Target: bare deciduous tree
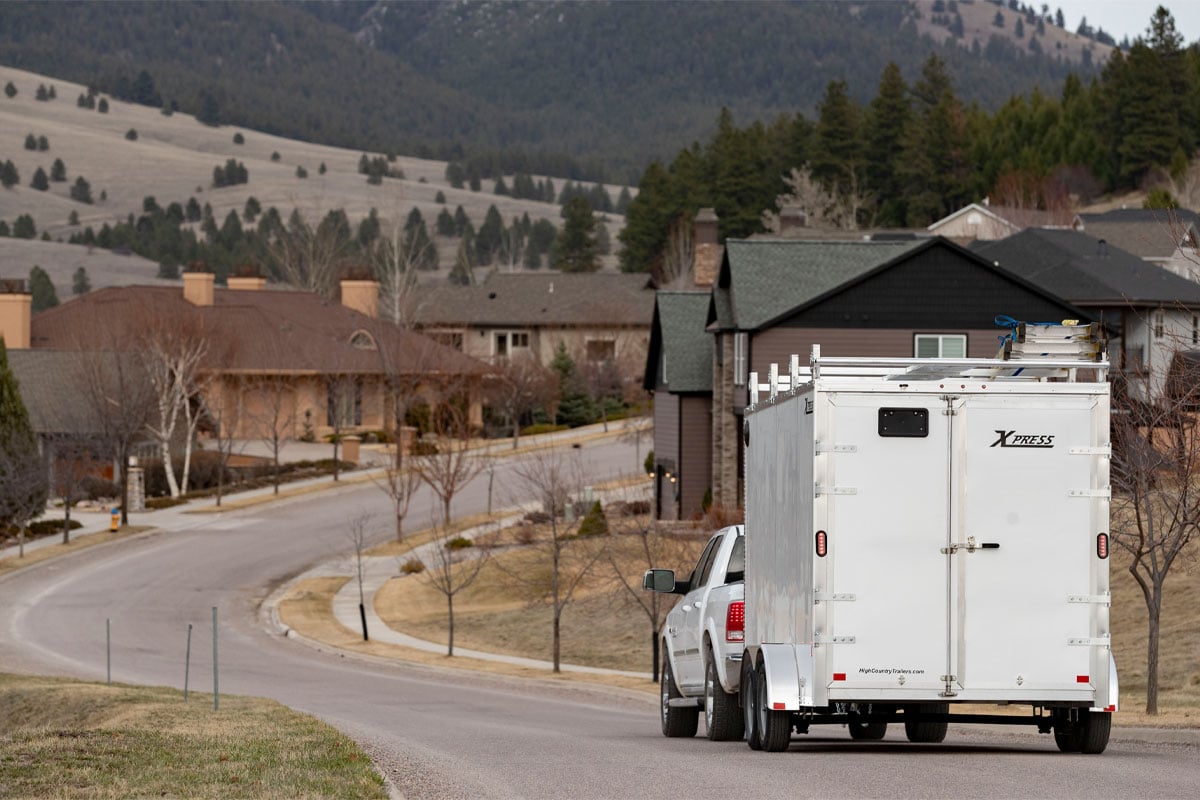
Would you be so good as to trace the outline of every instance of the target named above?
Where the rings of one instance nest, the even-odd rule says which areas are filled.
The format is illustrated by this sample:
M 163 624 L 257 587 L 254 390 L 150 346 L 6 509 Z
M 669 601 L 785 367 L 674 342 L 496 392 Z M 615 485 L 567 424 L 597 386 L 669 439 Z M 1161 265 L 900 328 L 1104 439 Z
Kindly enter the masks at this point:
M 276 231 L 270 241 L 268 254 L 276 273 L 282 280 L 297 288 L 319 294 L 328 299 L 333 299 L 337 288 L 341 260 L 351 242 L 336 226 L 322 222 L 314 227 L 306 222 L 298 211 L 294 210 L 285 228 Z
M 471 448 L 471 430 L 469 406 L 465 400 L 447 392 L 442 403 L 433 407 L 430 414 L 432 431 L 436 434 L 436 441 L 433 445 L 423 442 L 411 460 L 422 481 L 427 484 L 442 503 L 442 518 L 446 525 L 452 520 L 451 506 L 454 496 L 483 469 L 485 456 Z
M 211 434 L 217 450 L 217 479 L 215 504 L 220 507 L 223 497 L 225 473 L 238 441 L 236 437 L 245 411 L 246 377 L 234 374 L 221 379 L 214 379 L 208 386 L 210 391 L 197 393 L 203 400 L 203 407 L 194 416 L 198 419 L 204 416 L 211 425 Z M 220 393 L 211 391 L 219 387 Z
M 522 417 L 537 409 L 553 405 L 557 399 L 558 381 L 555 373 L 544 366 L 531 353 L 517 353 L 499 365 L 499 377 L 492 385 L 491 396 L 494 408 L 502 413 L 512 427 L 513 449 L 518 447 Z
M 858 214 L 865 207 L 869 207 L 871 198 L 860 191 L 855 171 L 851 167 L 849 187 L 844 194 L 836 194 L 812 178 L 811 169 L 806 165 L 800 168 L 794 168 L 783 178 L 790 191 L 775 198 L 776 210 L 763 210 L 762 223 L 767 231 L 780 232 L 779 211 L 791 207 L 802 209 L 807 217 L 807 224 L 812 227 L 854 230 L 858 228 Z
M 453 544 L 457 537 L 452 534 L 449 526 L 443 524 L 434 526 L 434 535 L 431 541 L 419 550 L 425 556 L 417 556 L 425 567 L 419 574 L 422 580 L 443 595 L 446 601 L 448 638 L 447 656 L 454 656 L 455 619 L 454 598 L 477 581 L 488 561 L 490 554 L 488 550 L 472 547 L 459 547 Z
M 528 590 L 533 600 L 549 604 L 552 614 L 552 660 L 554 672 L 561 672 L 561 622 L 564 611 L 576 598 L 576 593 L 599 559 L 604 558 L 604 544 L 588 538 L 576 538 L 583 513 L 564 512 L 583 492 L 582 468 L 573 451 L 549 448 L 513 465 L 512 470 L 524 494 L 531 494 L 541 500 L 548 520 L 549 537 L 542 542 L 531 545 L 530 551 L 545 569 L 505 570 L 509 576 Z
M 1143 402 L 1130 397 L 1118 381 L 1114 393 L 1112 478 L 1115 491 L 1112 502 L 1112 532 L 1114 543 L 1132 558 L 1128 569 L 1143 593 L 1148 621 L 1146 714 L 1158 714 L 1160 629 L 1164 584 L 1172 567 L 1184 554 L 1200 526 L 1200 488 L 1197 484 L 1197 472 L 1200 468 L 1200 429 L 1196 417 L 1200 404 L 1200 365 L 1190 359 L 1176 359 L 1177 367 L 1168 383 L 1168 390 L 1158 402 Z
M 348 520 L 346 535 L 354 550 L 356 577 L 360 598 L 359 606 L 363 637 L 364 641 L 369 641 L 369 636 L 365 610 L 364 571 L 364 559 L 368 544 L 368 531 L 373 519 L 372 515 L 368 513 L 361 513 Z
M 138 352 L 143 361 L 146 373 L 154 389 L 157 413 L 147 425 L 157 443 L 171 497 L 179 497 L 180 489 L 172 461 L 171 449 L 181 415 L 186 417 L 184 442 L 184 489 L 190 465 L 192 434 L 190 403 L 195 391 L 198 372 L 209 347 L 209 335 L 198 316 L 168 317 L 150 311 L 140 326 Z
M 664 252 L 661 259 L 654 265 L 653 274 L 655 286 L 663 290 L 679 290 L 692 288 L 695 259 L 694 223 L 685 215 L 673 222 L 670 227 Z
M 379 238 L 374 244 L 370 256 L 372 268 L 380 283 L 380 317 L 406 329 L 411 328 L 418 304 L 417 293 L 416 263 L 419 257 L 417 236 L 407 235 L 402 223 L 397 219 L 389 236 Z

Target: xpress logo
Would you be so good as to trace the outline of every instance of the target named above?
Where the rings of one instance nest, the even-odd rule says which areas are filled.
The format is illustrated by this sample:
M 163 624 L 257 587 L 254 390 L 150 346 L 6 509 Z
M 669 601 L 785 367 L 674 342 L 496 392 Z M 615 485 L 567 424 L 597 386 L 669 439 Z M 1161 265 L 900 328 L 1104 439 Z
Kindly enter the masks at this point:
M 1036 448 L 1053 448 L 1055 436 L 1042 434 L 1021 434 L 1014 430 L 995 430 L 998 437 L 990 446 L 995 447 Z

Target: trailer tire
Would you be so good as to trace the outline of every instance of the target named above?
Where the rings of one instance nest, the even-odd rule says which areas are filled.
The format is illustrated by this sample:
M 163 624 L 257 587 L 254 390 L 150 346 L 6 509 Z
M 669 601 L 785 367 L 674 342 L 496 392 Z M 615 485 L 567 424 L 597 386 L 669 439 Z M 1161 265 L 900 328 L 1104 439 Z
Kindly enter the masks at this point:
M 1068 709 L 1054 709 L 1052 713 L 1053 727 L 1053 734 L 1056 745 L 1062 753 L 1078 753 L 1081 749 L 1081 738 L 1079 734 L 1079 726 L 1070 721 Z
M 705 674 L 705 717 L 707 738 L 714 741 L 731 741 L 743 738 L 744 732 L 744 722 L 741 710 L 738 706 L 737 695 L 726 693 L 721 685 L 717 671 L 715 653 L 707 660 Z
M 1100 712 L 1083 711 L 1080 723 L 1077 727 L 1077 738 L 1080 752 L 1084 754 L 1102 754 L 1106 748 L 1110 737 L 1112 713 Z
M 908 740 L 914 743 L 942 743 L 946 737 L 948 730 L 948 722 L 931 722 L 905 721 L 905 733 Z M 928 703 L 905 707 L 906 713 L 910 711 L 917 713 L 940 713 L 944 714 L 949 712 L 949 703 Z
M 756 676 L 756 695 L 757 717 L 756 725 L 759 730 L 762 749 L 768 752 L 782 752 L 787 750 L 790 744 L 792 727 L 791 712 L 771 709 L 768 705 L 767 682 L 764 665 L 760 664 Z
M 669 701 L 683 696 L 675 684 L 671 670 L 669 660 L 664 662 L 661 674 L 661 715 L 662 731 L 665 737 L 676 738 L 694 737 L 698 729 L 699 707 L 671 706 Z
M 855 740 L 880 740 L 884 738 L 886 734 L 888 725 L 886 722 L 875 722 L 871 723 L 853 722 L 849 722 L 848 727 L 851 738 Z
M 740 687 L 740 695 L 742 703 L 744 734 L 749 747 L 753 750 L 757 751 L 762 749 L 762 741 L 758 725 L 757 698 L 757 683 L 755 670 L 746 663 L 748 659 L 744 657 Z

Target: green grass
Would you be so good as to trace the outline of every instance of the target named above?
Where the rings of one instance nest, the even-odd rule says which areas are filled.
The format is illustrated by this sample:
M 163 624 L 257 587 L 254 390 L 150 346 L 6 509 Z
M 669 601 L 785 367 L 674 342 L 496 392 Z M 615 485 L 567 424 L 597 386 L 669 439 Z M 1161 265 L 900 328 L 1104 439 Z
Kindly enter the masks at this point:
M 181 692 L 170 689 L 97 684 L 60 679 L 0 674 L 0 797 L 75 798 L 170 797 L 209 798 L 386 798 L 383 781 L 358 745 L 327 724 L 266 699 L 222 696 L 220 711 L 212 711 L 211 696 L 193 693 L 185 705 Z

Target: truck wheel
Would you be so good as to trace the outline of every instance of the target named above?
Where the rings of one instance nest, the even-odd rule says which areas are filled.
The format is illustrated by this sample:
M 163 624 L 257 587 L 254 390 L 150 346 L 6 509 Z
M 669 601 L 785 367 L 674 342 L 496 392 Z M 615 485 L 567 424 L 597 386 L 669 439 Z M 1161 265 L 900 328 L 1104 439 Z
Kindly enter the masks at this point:
M 741 711 L 738 707 L 736 694 L 727 694 L 723 689 L 717 674 L 716 659 L 715 655 L 707 659 L 705 681 L 705 712 L 706 734 L 709 739 L 715 741 L 728 741 L 741 739 L 744 734 L 744 723 Z
M 1108 712 L 1098 712 L 1084 711 L 1081 715 L 1081 724 L 1077 726 L 1079 749 L 1083 754 L 1101 754 L 1106 749 L 1110 735 L 1112 714 Z
M 767 687 L 767 680 L 764 666 L 760 664 L 756 677 L 757 717 L 756 724 L 760 732 L 762 749 L 769 752 L 782 752 L 789 748 L 792 727 L 791 712 L 771 709 L 768 704 Z
M 740 687 L 740 695 L 742 702 L 743 720 L 746 740 L 750 748 L 757 751 L 762 749 L 762 743 L 760 731 L 758 726 L 757 697 L 757 682 L 754 670 L 746 665 L 744 658 Z
M 927 722 L 905 721 L 905 731 L 908 741 L 916 743 L 939 743 L 945 740 L 948 729 L 948 722 Z M 906 713 L 910 710 L 914 713 L 949 713 L 949 707 L 948 703 L 928 703 L 906 707 Z
M 683 697 L 673 679 L 671 672 L 669 661 L 664 661 L 661 677 L 661 715 L 662 729 L 664 736 L 673 738 L 694 736 L 698 728 L 699 708 L 683 706 L 671 706 L 669 701 Z

